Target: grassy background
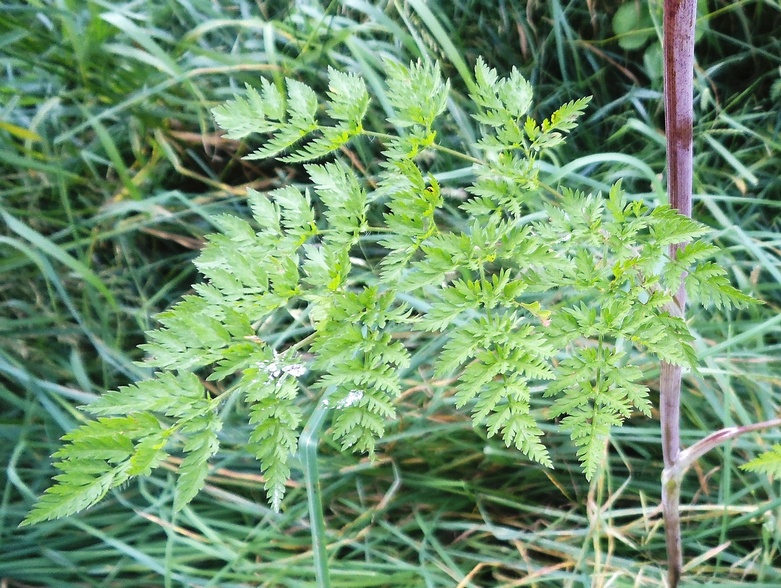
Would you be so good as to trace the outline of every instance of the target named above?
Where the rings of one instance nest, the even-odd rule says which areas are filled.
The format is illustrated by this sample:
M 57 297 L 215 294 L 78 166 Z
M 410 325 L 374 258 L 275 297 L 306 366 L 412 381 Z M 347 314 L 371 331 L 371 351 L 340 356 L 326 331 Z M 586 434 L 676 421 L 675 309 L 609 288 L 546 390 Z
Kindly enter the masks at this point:
M 377 126 L 383 119 L 381 56 L 438 58 L 456 90 L 447 140 L 467 146 L 476 131 L 468 117 L 469 70 L 479 54 L 504 74 L 514 65 L 534 84 L 539 117 L 570 98 L 594 95 L 587 119 L 545 169 L 549 181 L 600 190 L 620 178 L 636 197 L 663 201 L 664 152 L 656 11 L 639 33 L 647 39 L 638 49 L 624 50 L 611 25 L 620 0 L 526 2 L 465 0 L 238 2 L 223 0 L 152 0 L 121 3 L 90 0 L 13 0 L 0 7 L 0 212 L 0 462 L 0 586 L 314 586 L 306 498 L 297 472 L 281 515 L 266 510 L 256 464 L 241 449 L 247 430 L 237 414 L 204 492 L 187 510 L 171 515 L 172 469 L 129 486 L 80 516 L 19 530 L 16 526 L 54 474 L 48 458 L 62 434 L 84 419 L 73 407 L 145 374 L 133 364 L 145 328 L 198 278 L 191 263 L 216 213 L 244 214 L 243 194 L 248 185 L 263 190 L 300 178 L 301 169 L 239 159 L 251 147 L 217 135 L 208 110 L 262 75 L 295 77 L 322 89 L 326 65 L 361 72 L 378 96 L 370 115 Z M 568 439 L 552 433 L 550 444 L 557 470 L 546 471 L 472 430 L 466 417 L 454 411 L 448 382 L 430 381 L 425 369 L 431 358 L 424 347 L 415 358 L 421 373 L 411 373 L 399 414 L 373 465 L 324 445 L 321 463 L 334 586 L 659 586 L 664 573 L 664 542 L 658 505 L 661 464 L 658 420 L 636 419 L 614 432 L 603 475 L 591 487 L 580 477 Z M 705 378 L 685 381 L 683 440 L 688 444 L 719 427 L 777 417 L 781 387 L 781 216 L 781 37 L 781 3 L 771 0 L 710 0 L 702 6 L 697 47 L 695 216 L 711 225 L 736 283 L 764 299 L 767 305 L 731 316 L 692 311 Z M 703 458 L 686 479 L 683 499 L 684 545 L 690 585 L 781 586 L 781 496 L 777 482 L 742 473 L 737 467 L 780 439 L 777 431 L 742 438 Z M 356 145 L 357 157 L 369 163 L 371 148 Z M 649 362 L 647 372 L 653 390 L 658 368 Z

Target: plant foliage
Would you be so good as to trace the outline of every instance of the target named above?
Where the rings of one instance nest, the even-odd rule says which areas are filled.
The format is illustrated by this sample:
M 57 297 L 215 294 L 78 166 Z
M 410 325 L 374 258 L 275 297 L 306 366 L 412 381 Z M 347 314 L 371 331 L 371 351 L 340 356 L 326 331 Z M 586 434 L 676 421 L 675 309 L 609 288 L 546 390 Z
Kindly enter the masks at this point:
M 160 316 L 160 327 L 148 334 L 146 365 L 159 370 L 153 378 L 106 394 L 85 410 L 98 417 L 65 436 L 65 445 L 55 455 L 59 474 L 24 523 L 70 515 L 99 501 L 112 488 L 151 471 L 178 446 L 183 456 L 174 507 L 181 508 L 203 487 L 210 457 L 218 451 L 222 422 L 218 410 L 228 398 L 239 395 L 247 405 L 252 431 L 248 444 L 259 461 L 271 506 L 280 508 L 302 422 L 301 386 L 321 391 L 333 412 L 331 435 L 345 448 L 371 453 L 395 412 L 394 401 L 401 392 L 400 377 L 410 360 L 409 332 L 438 334 L 445 341 L 433 370 L 440 376 L 454 376 L 457 406 L 469 408 L 474 423 L 543 465 L 553 467 L 539 419 L 554 419 L 569 433 L 588 479 L 596 473 L 611 428 L 637 412 L 649 415 L 652 407 L 632 348 L 674 364 L 697 369 L 692 336 L 673 297 L 682 284 L 693 298 L 718 307 L 744 306 L 752 299 L 730 286 L 725 270 L 711 261 L 717 248 L 699 240 L 708 230 L 664 205 L 652 210 L 640 201 L 628 201 L 618 183 L 606 197 L 562 188 L 531 221 L 528 213 L 544 192 L 536 161 L 565 139 L 588 104 L 588 98 L 568 102 L 540 123 L 531 118 L 532 88 L 516 69 L 505 79 L 479 59 L 475 70 L 474 117 L 482 126 L 478 157 L 456 154 L 473 164 L 474 179 L 460 207 L 468 220 L 462 231 L 446 227 L 438 216 L 446 200 L 438 180 L 422 170 L 423 161 L 439 151 L 455 152 L 439 143 L 437 122 L 448 106 L 449 86 L 435 63 L 386 64 L 388 95 L 396 135 L 362 128 L 370 97 L 362 78 L 330 69 L 326 106 L 322 110 L 314 90 L 290 78 L 283 89 L 268 81 L 214 110 L 215 119 L 231 138 L 265 135 L 263 146 L 248 157 L 307 163 L 310 187 L 285 186 L 266 194 L 248 191 L 252 222 L 226 215 L 213 219 L 220 232 L 211 236 L 196 263 L 204 278 L 191 295 Z M 381 173 L 372 191 L 335 152 L 362 135 L 384 145 Z M 308 329 L 296 342 L 281 348 L 263 339 L 263 323 L 285 313 Z M 367 270 L 356 263 L 366 240 L 383 248 L 381 261 Z M 669 244 L 690 242 L 671 260 Z M 545 414 L 531 407 L 545 397 L 550 399 Z M 219 384 L 220 394 L 212 393 L 201 378 Z M 426 304 L 407 305 L 410 293 Z
M 741 469 L 746 471 L 763 473 L 769 476 L 779 477 L 781 474 L 781 444 L 774 444 L 770 450 L 741 466 Z

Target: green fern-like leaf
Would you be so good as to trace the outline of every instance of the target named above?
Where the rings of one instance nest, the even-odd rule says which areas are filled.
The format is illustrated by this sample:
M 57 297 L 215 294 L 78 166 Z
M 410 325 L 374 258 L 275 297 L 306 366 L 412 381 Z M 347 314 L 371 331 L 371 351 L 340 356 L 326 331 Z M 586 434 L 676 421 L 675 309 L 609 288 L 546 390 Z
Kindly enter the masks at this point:
M 396 117 L 391 119 L 390 122 L 401 127 L 419 126 L 425 129 L 430 129 L 438 115 L 444 111 L 447 105 L 449 82 L 443 82 L 441 75 L 439 64 L 435 62 L 419 60 L 407 67 L 387 59 L 385 63 L 386 67 L 388 89 L 387 94 L 389 102 L 396 110 Z
M 329 67 L 328 71 L 329 85 L 328 95 L 331 100 L 327 112 L 332 118 L 345 124 L 345 129 L 352 133 L 360 131 L 363 118 L 369 105 L 369 97 L 364 80 L 355 74 L 344 73 Z
M 85 407 L 86 411 L 97 416 L 122 416 L 150 412 L 164 413 L 181 404 L 201 400 L 204 395 L 203 386 L 195 375 L 191 373 L 176 375 L 170 372 L 161 372 L 153 379 L 146 380 L 105 393 L 94 402 Z
M 489 68 L 482 59 L 478 59 L 475 69 L 476 89 L 470 96 L 481 109 L 477 114 L 473 115 L 476 120 L 490 128 L 490 132 L 485 133 L 479 144 L 483 148 L 490 150 L 528 149 L 523 129 L 522 121 L 532 104 L 532 87 L 521 75 L 516 68 L 513 68 L 509 78 L 499 78 L 495 70 Z
M 112 467 L 99 460 L 80 459 L 77 464 L 70 462 L 64 462 L 58 466 L 62 473 L 54 477 L 56 484 L 48 489 L 41 497 L 21 525 L 24 526 L 51 519 L 67 517 L 92 506 L 98 502 L 113 488 L 123 483 L 128 477 L 127 470 L 129 466 L 128 462 Z
M 193 499 L 204 486 L 209 467 L 209 459 L 219 450 L 219 442 L 217 436 L 222 424 L 215 416 L 206 414 L 203 420 L 203 429 L 195 431 L 188 431 L 188 437 L 183 448 L 186 454 L 180 465 L 175 494 L 174 511 L 180 510 Z
M 296 80 L 286 79 L 287 91 L 286 114 L 285 120 L 273 128 L 265 128 L 262 132 L 273 130 L 273 135 L 265 142 L 265 146 L 256 150 L 245 158 L 247 159 L 264 159 L 273 157 L 291 148 L 312 133 L 318 130 L 319 126 L 316 117 L 318 102 L 317 96 L 310 87 Z
M 527 125 L 526 130 L 529 137 L 532 142 L 531 146 L 533 150 L 537 151 L 554 147 L 564 141 L 564 135 L 576 127 L 576 121 L 583 113 L 586 107 L 590 101 L 592 97 L 585 97 L 564 104 L 551 115 L 549 119 L 544 120 L 541 126 L 536 128 L 530 135 L 529 130 L 532 125 Z
M 99 502 L 111 489 L 121 485 L 132 476 L 147 474 L 150 469 L 165 457 L 164 448 L 164 435 L 157 419 L 146 412 L 126 417 L 104 417 L 88 423 L 65 435 L 62 440 L 67 443 L 52 456 L 59 460 L 54 465 L 61 473 L 55 476 L 56 485 L 47 489 L 22 524 L 27 525 L 46 520 L 70 516 Z
M 689 271 L 685 278 L 685 287 L 688 294 L 693 300 L 702 304 L 707 307 L 712 306 L 719 308 L 742 308 L 759 302 L 754 298 L 742 292 L 730 284 L 725 269 L 710 260 Z
M 419 345 L 442 345 L 433 365 L 416 365 L 421 372 L 455 379 L 455 404 L 470 411 L 473 424 L 546 467 L 554 466 L 545 446 L 541 420 L 552 416 L 569 433 L 587 478 L 596 476 L 612 429 L 637 414 L 652 412 L 642 369 L 650 357 L 696 370 L 694 338 L 675 299 L 682 282 L 691 298 L 720 309 L 742 308 L 753 300 L 733 287 L 716 259 L 717 248 L 702 239 L 708 228 L 664 205 L 651 211 L 640 199 L 629 203 L 619 182 L 606 197 L 558 187 L 555 199 L 541 179 L 540 160 L 565 139 L 588 104 L 588 97 L 564 104 L 540 123 L 532 119 L 533 89 L 515 68 L 503 77 L 478 58 L 472 95 L 481 137 L 468 153 L 440 144 L 440 120 L 448 109 L 449 87 L 437 63 L 422 60 L 406 65 L 386 61 L 387 108 L 394 131 L 363 128 L 370 96 L 360 76 L 328 69 L 328 89 L 321 103 L 312 88 L 291 78 L 277 84 L 267 80 L 214 110 L 215 119 L 230 138 L 262 142 L 247 159 L 274 157 L 304 165 L 308 177 L 266 193 L 247 190 L 248 220 L 224 214 L 209 219 L 214 228 L 195 264 L 203 277 L 188 295 L 160 315 L 158 328 L 148 333 L 144 365 L 160 370 L 152 378 L 108 393 L 85 409 L 98 418 L 68 434 L 55 457 L 59 474 L 25 523 L 76 513 L 135 476 L 148 475 L 174 451 L 182 454 L 173 508 L 182 509 L 206 483 L 210 459 L 219 451 L 222 404 L 245 408 L 251 429 L 246 445 L 259 461 L 270 506 L 281 509 L 309 391 L 321 392 L 331 416 L 331 436 L 344 449 L 372 453 L 395 409 L 412 352 Z M 378 161 L 356 173 L 340 154 L 358 136 L 383 149 Z M 441 173 L 440 152 L 471 165 L 472 185 L 452 184 L 455 174 Z M 465 216 L 442 213 L 457 206 Z
M 611 427 L 619 426 L 635 409 L 649 416 L 651 407 L 647 397 L 648 391 L 646 387 L 637 383 L 644 376 L 637 367 L 623 365 L 624 354 L 598 348 L 582 348 L 561 363 L 555 371 L 556 379 L 545 392 L 545 396 L 556 396 L 552 408 L 555 416 L 567 415 L 562 420 L 562 426 L 571 431 L 571 437 L 577 448 L 577 454 L 582 463 L 586 478 L 591 479 L 599 467 Z
M 250 419 L 253 429 L 250 439 L 250 448 L 260 462 L 262 472 L 266 478 L 265 487 L 269 502 L 274 510 L 279 511 L 285 492 L 285 484 L 290 476 L 288 461 L 297 448 L 297 432 L 301 419 L 301 411 L 294 402 L 298 389 L 296 382 L 284 372 L 276 375 L 276 369 L 269 370 L 270 364 L 263 368 L 264 374 L 259 373 L 252 386 L 248 386 L 247 400 L 251 403 Z
M 706 234 L 709 230 L 704 225 L 690 218 L 680 214 L 668 205 L 662 205 L 653 210 L 650 216 L 652 223 L 650 227 L 651 233 L 655 240 L 662 245 L 685 243 Z
M 245 86 L 247 97 L 235 97 L 235 99 L 213 109 L 212 112 L 218 125 L 227 131 L 226 136 L 231 139 L 241 139 L 253 133 L 266 133 L 276 131 L 284 118 L 284 108 L 281 96 L 273 85 L 264 79 L 263 95 L 249 85 Z
M 774 444 L 770 450 L 745 464 L 741 465 L 740 468 L 745 471 L 760 473 L 775 477 L 781 476 L 781 444 Z
M 581 462 L 586 479 L 590 481 L 594 476 L 604 461 L 604 453 L 606 444 L 609 438 L 611 428 L 621 424 L 621 419 L 614 413 L 595 404 L 591 406 L 582 405 L 575 409 L 562 420 L 561 425 L 572 432 L 570 437 L 577 448 L 576 454 Z
M 333 243 L 353 245 L 367 228 L 366 216 L 368 207 L 366 194 L 360 185 L 354 173 L 345 164 L 338 162 L 321 165 L 308 165 L 306 169 L 315 186 L 316 192 L 326 207 L 325 215 L 328 222 L 328 232 L 324 234 L 324 241 Z
M 317 387 L 334 389 L 329 399 L 338 410 L 334 423 L 334 438 L 341 441 L 343 448 L 353 448 L 360 451 L 373 452 L 375 440 L 384 433 L 384 423 L 396 414 L 392 402 L 400 393 L 399 370 L 408 364 L 409 356 L 402 343 L 393 340 L 387 327 L 404 322 L 409 312 L 406 307 L 394 303 L 395 294 L 392 290 L 381 293 L 372 286 L 359 293 L 347 292 L 335 298 L 328 320 L 318 326 L 317 337 L 312 346 L 316 356 L 313 366 L 325 372 Z
M 530 413 L 530 391 L 522 377 L 514 374 L 501 379 L 486 383 L 480 394 L 473 413 L 475 423 L 485 422 L 489 438 L 500 433 L 507 447 L 514 446 L 530 459 L 550 468 L 554 467 L 548 451 L 541 441 L 543 433 L 534 417 Z
M 382 262 L 384 280 L 392 282 L 400 278 L 426 241 L 439 232 L 434 217 L 437 210 L 444 202 L 437 183 L 428 186 L 419 168 L 408 160 L 389 164 L 382 185 L 390 195 L 390 200 L 385 218 L 388 233 L 379 243 L 389 250 Z

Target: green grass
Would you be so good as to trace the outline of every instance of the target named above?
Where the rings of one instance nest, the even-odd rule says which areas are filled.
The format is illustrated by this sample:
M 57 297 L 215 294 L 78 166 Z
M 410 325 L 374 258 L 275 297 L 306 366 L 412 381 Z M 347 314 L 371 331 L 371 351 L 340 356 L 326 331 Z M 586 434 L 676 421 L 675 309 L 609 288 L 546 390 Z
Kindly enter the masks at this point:
M 612 35 L 611 18 L 619 2 L 486 3 L 475 0 L 360 2 L 260 3 L 183 1 L 115 2 L 7 2 L 0 10 L 0 211 L 0 459 L 0 581 L 9 586 L 313 586 L 314 570 L 303 477 L 296 469 L 281 515 L 266 509 L 257 464 L 241 449 L 248 432 L 240 406 L 225 407 L 232 422 L 208 486 L 188 509 L 172 515 L 172 470 L 128 487 L 81 516 L 17 530 L 17 525 L 54 474 L 48 458 L 63 433 L 85 418 L 74 409 L 103 391 L 142 377 L 136 346 L 159 313 L 198 279 L 191 263 L 216 213 L 244 214 L 244 189 L 268 189 L 302 177 L 301 168 L 240 160 L 252 146 L 218 136 L 208 110 L 262 75 L 296 77 L 322 89 L 326 65 L 358 71 L 377 95 L 370 117 L 383 118 L 387 107 L 381 84 L 382 56 L 439 58 L 459 95 L 450 106 L 453 121 L 442 131 L 453 144 L 467 144 L 475 134 L 466 97 L 472 64 L 479 54 L 504 74 L 515 64 L 534 85 L 540 117 L 565 100 L 594 95 L 587 118 L 554 161 L 544 164 L 548 181 L 600 190 L 621 177 L 633 196 L 655 202 L 664 200 L 661 82 L 644 59 L 645 48 L 625 53 Z M 429 365 L 436 346 L 420 346 L 399 413 L 373 464 L 324 443 L 319 454 L 333 586 L 659 586 L 664 575 L 664 538 L 658 506 L 661 465 L 658 421 L 638 418 L 614 433 L 602 475 L 591 486 L 582 479 L 568 438 L 551 431 L 548 441 L 557 470 L 545 470 L 472 431 L 467 416 L 455 410 L 450 383 L 431 381 Z M 781 4 L 773 0 L 709 1 L 706 29 L 697 46 L 695 216 L 713 226 L 735 282 L 763 299 L 766 305 L 730 316 L 692 311 L 705 377 L 685 379 L 682 437 L 687 446 L 714 429 L 776 417 L 781 403 L 781 197 L 781 116 L 776 106 L 781 87 Z M 779 431 L 768 431 L 739 439 L 702 459 L 686 477 L 682 502 L 684 548 L 690 585 L 781 585 L 781 496 L 777 483 L 740 471 L 738 466 L 779 440 Z M 375 145 L 358 144 L 351 155 L 373 174 Z M 452 174 L 447 185 L 455 189 L 465 180 L 465 172 Z M 463 224 L 452 206 L 443 222 Z M 658 367 L 649 362 L 646 370 L 653 389 Z M 433 172 L 446 172 L 450 161 L 436 161 Z

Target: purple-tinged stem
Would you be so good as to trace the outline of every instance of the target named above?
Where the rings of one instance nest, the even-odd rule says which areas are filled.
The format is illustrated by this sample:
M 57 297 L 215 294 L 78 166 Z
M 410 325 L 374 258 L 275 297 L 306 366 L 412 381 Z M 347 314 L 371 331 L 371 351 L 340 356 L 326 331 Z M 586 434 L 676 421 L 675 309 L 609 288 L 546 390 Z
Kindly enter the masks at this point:
M 711 450 L 728 441 L 736 438 L 748 433 L 770 428 L 776 428 L 781 427 L 781 418 L 777 418 L 771 420 L 735 427 L 724 428 L 709 435 L 681 452 L 677 461 L 670 473 L 671 477 L 675 477 L 681 479 L 688 469 L 701 457 Z
M 662 479 L 662 503 L 664 519 L 668 569 L 668 580 L 670 588 L 677 588 L 683 564 L 679 505 L 680 499 L 680 477 L 673 475 L 680 451 L 680 410 L 681 368 L 664 362 L 661 366 L 660 391 L 660 414 L 664 468 Z
M 664 0 L 664 79 L 665 119 L 667 146 L 667 175 L 669 204 L 683 215 L 691 216 L 693 162 L 693 115 L 694 35 L 697 0 Z M 682 552 L 679 505 L 680 493 L 680 475 L 674 475 L 680 452 L 680 423 L 681 367 L 662 362 L 660 384 L 660 414 L 664 462 L 665 469 L 662 482 L 662 500 L 667 548 L 669 588 L 678 588 L 682 567 Z M 680 316 L 684 317 L 686 302 L 685 290 L 682 285 L 675 298 Z M 670 247 L 671 258 L 677 251 L 684 244 L 675 244 Z

